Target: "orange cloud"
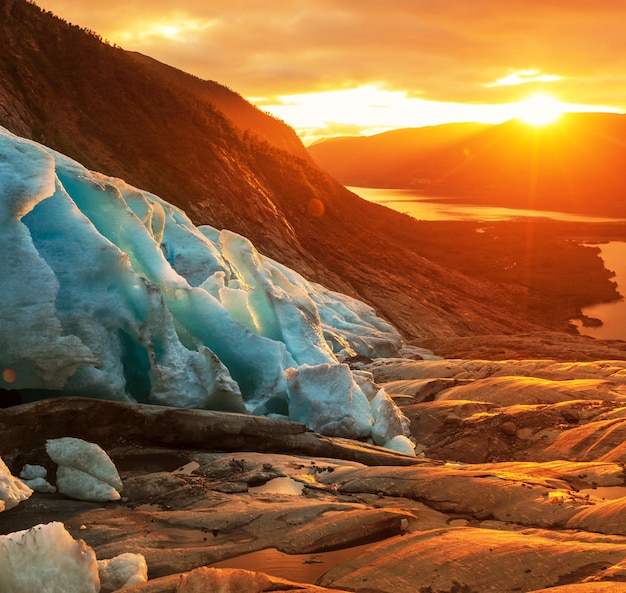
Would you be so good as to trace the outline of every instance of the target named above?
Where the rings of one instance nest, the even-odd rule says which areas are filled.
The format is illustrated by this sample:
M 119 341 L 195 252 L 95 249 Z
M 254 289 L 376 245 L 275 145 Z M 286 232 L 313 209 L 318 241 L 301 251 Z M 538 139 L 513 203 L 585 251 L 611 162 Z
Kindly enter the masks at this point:
M 277 103 L 275 97 L 380 84 L 387 90 L 438 102 L 493 104 L 519 101 L 530 92 L 546 89 L 568 103 L 606 105 L 626 109 L 626 37 L 622 32 L 626 16 L 626 4 L 619 0 L 510 0 L 503 4 L 500 0 L 389 0 L 383 3 L 378 0 L 284 0 L 277 9 L 257 0 L 178 0 L 174 7 L 164 0 L 67 0 L 38 0 L 39 4 L 76 24 L 90 28 L 127 49 L 139 51 L 199 76 L 221 82 L 248 97 L 258 97 Z M 519 84 L 504 84 L 516 74 Z

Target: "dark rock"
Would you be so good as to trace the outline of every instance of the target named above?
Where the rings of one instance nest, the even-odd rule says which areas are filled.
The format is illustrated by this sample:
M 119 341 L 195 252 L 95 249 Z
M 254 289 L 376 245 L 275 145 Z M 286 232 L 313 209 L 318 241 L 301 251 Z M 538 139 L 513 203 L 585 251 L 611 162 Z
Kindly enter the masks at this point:
M 0 408 L 6 408 L 22 404 L 23 402 L 20 392 L 17 390 L 9 390 L 0 388 Z
M 227 494 L 232 494 L 248 492 L 250 486 L 245 482 L 226 482 L 228 483 L 221 484 L 215 488 L 216 491 Z
M 517 428 L 516 424 L 510 421 L 505 421 L 507 422 L 503 422 L 500 426 L 500 431 L 504 434 L 508 436 L 515 436 L 517 432 Z
M 577 424 L 580 420 L 580 415 L 579 411 L 575 409 L 566 408 L 561 410 L 561 414 L 566 421 L 571 424 Z

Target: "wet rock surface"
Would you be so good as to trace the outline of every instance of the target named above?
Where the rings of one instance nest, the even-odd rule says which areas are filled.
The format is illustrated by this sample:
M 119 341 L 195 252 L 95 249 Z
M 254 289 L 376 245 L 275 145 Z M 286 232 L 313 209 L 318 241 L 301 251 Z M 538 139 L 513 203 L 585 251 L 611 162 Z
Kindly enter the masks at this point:
M 626 363 L 619 361 L 571 363 L 548 360 L 390 360 L 362 362 L 403 406 L 417 444 L 418 458 L 411 458 L 360 442 L 323 437 L 296 423 L 242 415 L 126 404 L 78 398 L 51 400 L 0 410 L 0 454 L 15 475 L 26 463 L 46 465 L 50 479 L 55 480 L 56 465 L 45 457 L 45 439 L 72 436 L 98 443 L 113 460 L 123 482 L 121 501 L 98 503 L 72 500 L 60 494 L 38 493 L 0 515 L 1 534 L 60 520 L 75 538 L 83 539 L 101 560 L 129 552 L 143 554 L 148 564 L 148 582 L 123 589 L 129 593 L 186 593 L 213 589 L 227 591 L 327 591 L 460 593 L 490 591 L 549 591 L 557 593 L 612 593 L 626 589 L 626 480 L 625 473 Z

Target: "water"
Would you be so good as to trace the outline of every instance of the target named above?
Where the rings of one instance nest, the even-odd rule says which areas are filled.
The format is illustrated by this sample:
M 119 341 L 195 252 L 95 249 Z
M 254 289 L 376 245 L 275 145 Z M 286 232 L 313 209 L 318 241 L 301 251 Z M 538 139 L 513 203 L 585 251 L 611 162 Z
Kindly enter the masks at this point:
M 594 305 L 583 309 L 583 313 L 588 317 L 600 319 L 603 324 L 598 327 L 584 327 L 579 322 L 575 322 L 580 333 L 586 335 L 601 339 L 615 339 L 626 340 L 626 300 L 622 300 Z M 626 242 L 614 241 L 598 245 L 601 251 L 601 255 L 606 268 L 616 273 L 613 279 L 617 284 L 618 289 L 623 295 L 626 291 Z
M 371 543 L 358 546 L 334 551 L 311 554 L 297 554 L 293 555 L 284 553 L 274 548 L 266 549 L 218 562 L 210 566 L 217 568 L 242 568 L 248 570 L 265 572 L 276 577 L 303 583 L 314 583 L 321 575 L 340 563 L 347 561 L 368 549 Z
M 268 481 L 264 485 L 249 488 L 249 492 L 254 493 L 276 494 L 289 495 L 301 495 L 304 488 L 304 484 L 288 477 L 279 477 Z
M 419 220 L 434 221 L 478 221 L 482 222 L 509 221 L 532 218 L 539 218 L 571 222 L 616 222 L 624 219 L 592 217 L 560 212 L 537 210 L 530 210 L 453 203 L 447 198 L 425 196 L 413 190 L 348 187 L 348 189 L 366 200 L 380 204 L 395 210 L 409 215 Z
M 599 487 L 579 490 L 579 494 L 601 499 L 604 500 L 614 500 L 626 497 L 626 487 L 622 486 L 608 486 L 604 487 Z

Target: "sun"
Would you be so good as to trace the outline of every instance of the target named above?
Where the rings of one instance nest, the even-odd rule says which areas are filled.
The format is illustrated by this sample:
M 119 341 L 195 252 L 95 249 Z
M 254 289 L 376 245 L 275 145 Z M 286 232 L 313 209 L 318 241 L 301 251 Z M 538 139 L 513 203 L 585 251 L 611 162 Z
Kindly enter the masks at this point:
M 536 93 L 517 103 L 515 108 L 516 114 L 516 118 L 534 126 L 542 126 L 556 122 L 566 110 L 566 105 L 555 98 L 549 95 L 542 93 Z

